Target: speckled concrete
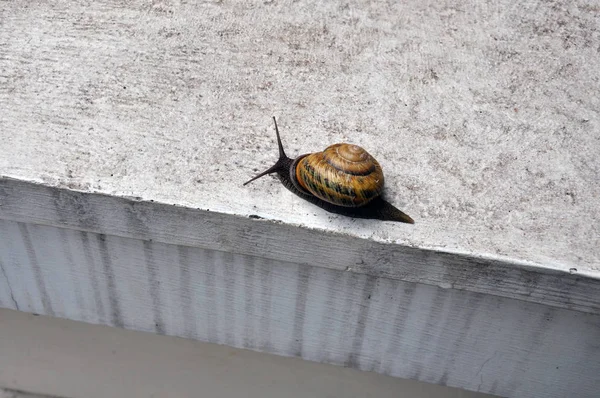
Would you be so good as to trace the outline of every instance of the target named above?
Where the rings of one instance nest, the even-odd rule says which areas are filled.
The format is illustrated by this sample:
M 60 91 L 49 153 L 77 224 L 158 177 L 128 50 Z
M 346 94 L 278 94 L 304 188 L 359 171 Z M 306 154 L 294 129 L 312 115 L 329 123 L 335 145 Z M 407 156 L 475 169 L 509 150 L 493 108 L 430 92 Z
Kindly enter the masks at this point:
M 599 8 L 595 1 L 552 2 L 542 1 L 412 1 L 387 4 L 356 1 L 323 4 L 319 2 L 211 2 L 184 4 L 168 1 L 100 1 L 82 5 L 72 2 L 3 2 L 0 18 L 0 174 L 46 184 L 142 198 L 241 215 L 253 214 L 289 223 L 424 248 L 504 257 L 594 275 L 600 270 L 600 171 L 597 160 L 600 149 Z M 276 114 L 289 155 L 320 150 L 333 142 L 348 141 L 365 146 L 384 166 L 387 198 L 416 219 L 414 226 L 358 220 L 331 215 L 293 196 L 271 177 L 242 188 L 242 182 L 277 159 L 271 116 Z

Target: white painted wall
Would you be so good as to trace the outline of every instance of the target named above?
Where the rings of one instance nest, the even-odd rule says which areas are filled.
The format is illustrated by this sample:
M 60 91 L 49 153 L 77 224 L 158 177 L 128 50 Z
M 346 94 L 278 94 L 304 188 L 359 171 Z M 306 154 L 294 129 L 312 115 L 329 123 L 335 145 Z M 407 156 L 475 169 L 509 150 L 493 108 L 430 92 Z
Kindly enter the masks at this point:
M 508 298 L 397 280 L 385 277 L 200 248 L 4 220 L 0 222 L 0 261 L 4 276 L 1 306 L 31 312 L 161 334 L 165 334 L 349 367 L 388 375 L 506 396 L 531 397 L 562 397 L 574 392 L 581 396 L 593 396 L 597 390 L 597 375 L 600 371 L 600 352 L 596 343 L 600 324 L 599 315 L 564 309 Z
M 129 398 L 149 397 L 192 398 L 198 397 L 225 398 L 238 397 L 259 398 L 344 397 L 369 398 L 425 398 L 430 397 L 465 398 L 485 398 L 487 395 L 379 375 L 336 366 L 325 365 L 188 340 L 86 324 L 41 316 L 37 317 L 9 310 L 0 310 L 0 324 L 2 331 L 0 338 L 0 385 L 71 398 L 83 397 L 88 398 L 122 397 Z M 4 391 L 0 388 L 0 398 L 51 398 Z

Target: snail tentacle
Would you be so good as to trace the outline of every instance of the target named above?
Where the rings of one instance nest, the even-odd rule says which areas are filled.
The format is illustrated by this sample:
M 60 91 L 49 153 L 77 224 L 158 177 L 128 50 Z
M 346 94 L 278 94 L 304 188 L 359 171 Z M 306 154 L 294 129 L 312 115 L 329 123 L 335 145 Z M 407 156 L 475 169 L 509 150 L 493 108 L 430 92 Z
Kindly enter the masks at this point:
M 248 181 L 243 184 L 244 186 L 257 179 L 265 175 L 271 174 L 283 169 L 288 170 L 290 165 L 292 161 L 285 153 L 278 129 L 277 123 L 275 118 L 273 115 L 273 119 L 275 126 L 277 141 L 279 152 L 279 158 L 277 162 L 273 166 L 266 170 L 260 173 Z

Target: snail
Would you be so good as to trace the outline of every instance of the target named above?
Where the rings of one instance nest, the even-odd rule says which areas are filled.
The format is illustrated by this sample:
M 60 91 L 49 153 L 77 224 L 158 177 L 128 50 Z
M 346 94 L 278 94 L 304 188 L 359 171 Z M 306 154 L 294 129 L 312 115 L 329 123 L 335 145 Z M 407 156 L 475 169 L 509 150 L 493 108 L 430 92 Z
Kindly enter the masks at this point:
M 329 146 L 324 151 L 299 156 L 295 159 L 289 158 L 284 151 L 275 117 L 273 117 L 279 151 L 279 159 L 274 165 L 243 184 L 244 186 L 261 177 L 269 174 L 276 173 L 284 186 L 298 196 L 330 212 L 351 217 L 401 222 L 413 224 L 413 219 L 386 201 L 381 196 L 384 183 L 384 178 L 381 166 L 367 151 L 356 145 L 342 143 Z

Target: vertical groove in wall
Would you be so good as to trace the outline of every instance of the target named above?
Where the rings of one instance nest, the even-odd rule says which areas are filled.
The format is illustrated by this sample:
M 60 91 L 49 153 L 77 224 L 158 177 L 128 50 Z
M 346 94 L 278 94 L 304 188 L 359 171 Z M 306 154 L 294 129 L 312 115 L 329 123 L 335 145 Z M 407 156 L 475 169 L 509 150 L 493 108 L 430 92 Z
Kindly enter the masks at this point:
M 386 310 L 381 304 L 387 301 L 393 301 L 393 297 L 395 292 L 395 285 L 391 280 L 385 279 L 376 279 L 376 285 L 371 299 L 372 301 L 371 308 L 365 329 L 361 351 L 367 353 L 371 353 L 368 363 L 361 366 L 372 372 L 379 372 L 385 355 L 383 343 L 389 340 L 393 332 L 391 328 L 392 323 L 391 318 L 392 309 Z M 365 356 L 361 358 L 365 363 Z
M 111 325 L 119 327 L 123 327 L 124 325 L 120 307 L 120 301 L 115 279 L 115 276 L 113 268 L 108 245 L 106 241 L 106 235 L 99 234 L 96 235 L 98 244 L 100 249 L 100 254 L 102 262 L 104 274 L 107 282 L 107 286 L 108 300 L 110 304 L 111 312 Z
M 425 325 L 424 333 L 420 334 L 415 355 L 415 360 L 413 368 L 414 374 L 411 376 L 421 381 L 423 378 L 422 372 L 428 361 L 431 360 L 431 354 L 432 350 L 431 345 L 431 340 L 437 336 L 432 334 L 432 331 L 438 331 L 439 329 L 435 327 L 444 311 L 445 304 L 445 293 L 440 289 L 436 289 L 432 302 L 427 312 L 427 316 L 425 321 Z
M 294 313 L 294 320 L 291 347 L 291 353 L 296 356 L 302 357 L 303 353 L 303 333 L 306 304 L 310 273 L 310 268 L 300 264 L 297 269 L 298 269 L 296 288 L 296 299 Z
M 55 315 L 50 298 L 47 291 L 44 278 L 31 238 L 27 229 L 27 225 L 23 223 L 18 223 L 19 228 L 26 250 L 29 262 L 33 270 L 38 289 L 39 290 L 43 308 L 46 314 L 53 316 Z
M 218 319 L 216 295 L 215 254 L 213 251 L 206 251 L 206 257 L 205 278 L 204 283 L 207 289 L 206 306 L 206 310 L 208 314 L 206 321 L 207 323 L 207 331 L 208 341 L 214 343 L 220 343 L 218 331 Z
M 95 258 L 92 252 L 91 243 L 89 239 L 89 233 L 82 231 L 79 232 L 83 250 L 85 255 L 86 263 L 92 286 L 93 294 L 93 299 L 96 308 L 92 313 L 96 315 L 95 318 L 97 322 L 104 323 L 108 322 L 103 302 Z
M 342 284 L 338 289 L 342 294 L 343 299 L 340 304 L 342 311 L 338 316 L 341 316 L 341 325 L 339 339 L 334 344 L 340 352 L 344 353 L 344 357 L 340 358 L 341 364 L 349 364 L 354 353 L 351 351 L 354 338 L 354 328 L 350 328 L 345 325 L 355 325 L 357 321 L 357 317 L 359 312 L 359 307 L 362 297 L 356 295 L 356 292 L 362 292 L 362 288 L 366 280 L 366 275 L 354 275 L 349 272 L 344 272 L 342 280 Z
M 183 319 L 185 335 L 187 337 L 197 338 L 198 334 L 196 316 L 194 310 L 194 305 L 192 301 L 191 274 L 190 269 L 191 265 L 190 260 L 190 248 L 186 246 L 177 246 L 178 254 L 179 282 L 180 287 L 179 292 L 179 296 L 181 303 L 181 314 Z
M 328 349 L 331 343 L 333 327 L 334 323 L 337 327 L 337 319 L 332 319 L 332 315 L 336 313 L 337 304 L 338 304 L 337 300 L 341 295 L 339 289 L 340 283 L 343 274 L 339 272 L 324 273 L 323 277 L 326 281 L 326 289 L 325 293 L 326 297 L 324 305 L 323 315 L 320 322 L 319 333 L 322 337 L 319 342 L 319 351 L 321 351 L 321 360 L 329 363 L 337 361 L 332 356 L 331 350 Z
M 160 282 L 157 276 L 157 265 L 154 258 L 152 243 L 151 241 L 143 240 L 143 249 L 146 266 L 149 287 L 149 291 L 152 302 L 152 309 L 155 328 L 155 332 L 159 334 L 165 334 L 166 330 L 162 315 L 161 308 L 162 308 L 160 296 Z
M 6 291 L 10 297 L 11 303 L 12 304 L 8 304 L 3 301 L 0 302 L 0 305 L 5 306 L 12 309 L 19 310 L 19 306 L 15 298 L 10 281 L 8 278 L 5 267 L 3 263 L 2 259 L 0 259 L 0 272 L 5 282 L 6 286 Z
M 234 264 L 235 256 L 231 253 L 220 252 L 219 254 L 224 267 L 221 271 L 223 272 L 223 283 L 224 287 L 223 304 L 224 311 L 218 311 L 223 320 L 222 324 L 223 326 L 222 333 L 225 337 L 225 344 L 236 347 L 239 347 L 236 343 L 236 331 L 238 330 L 236 327 L 236 300 L 237 296 L 236 285 L 236 275 L 237 271 Z
M 413 298 L 415 297 L 416 284 L 413 283 L 403 284 L 394 281 L 396 293 L 392 301 L 395 305 L 395 312 L 393 320 L 393 333 L 391 334 L 385 351 L 386 355 L 385 359 L 380 370 L 382 374 L 393 375 L 395 370 L 401 365 L 397 361 L 403 361 L 400 357 L 403 341 L 405 341 L 404 334 L 405 327 L 408 323 L 409 312 L 412 307 Z
M 457 350 L 466 350 L 470 348 L 465 343 L 467 335 L 456 330 L 451 339 L 445 336 L 440 336 L 435 345 L 441 349 L 444 348 L 450 352 L 449 359 L 445 367 L 446 371 L 442 375 L 440 379 L 433 381 L 444 385 L 448 384 L 449 378 L 455 368 L 457 355 Z M 465 314 L 465 326 L 471 329 L 475 314 L 480 310 L 481 301 L 479 300 L 480 294 L 476 294 L 462 298 L 460 307 L 456 306 L 450 308 L 447 315 L 444 319 L 442 329 L 448 328 L 458 314 L 459 308 L 461 313 Z
M 549 331 L 549 328 L 552 324 L 551 320 L 553 317 L 556 309 L 552 307 L 547 307 L 541 312 L 522 321 L 536 326 L 523 328 L 523 330 L 533 330 L 530 336 L 531 345 L 524 349 L 524 355 L 520 357 L 518 361 L 515 361 L 514 365 L 511 369 L 510 380 L 514 380 L 526 373 L 532 368 L 529 364 L 532 361 L 536 361 L 537 357 L 534 353 L 541 347 L 547 346 L 551 347 L 558 343 L 553 339 L 545 344 L 544 340 Z M 508 383 L 507 389 L 510 395 L 514 396 L 518 395 L 518 386 L 514 383 Z M 536 379 L 545 376 L 537 374 Z M 600 329 L 598 329 L 598 337 L 600 337 Z M 556 362 L 560 361 L 560 357 L 558 357 Z M 565 372 L 567 369 L 563 369 Z
M 274 350 L 272 342 L 273 337 L 271 332 L 272 302 L 273 297 L 272 290 L 272 269 L 274 264 L 272 260 L 266 260 L 259 270 L 259 281 L 258 285 L 260 289 L 259 294 L 260 299 L 259 314 L 258 320 L 259 326 L 259 349 L 268 352 L 273 352 Z
M 359 311 L 354 333 L 351 352 L 346 365 L 349 367 L 361 367 L 359 362 L 364 339 L 364 334 L 371 301 L 375 288 L 376 282 L 376 278 L 372 276 L 366 276 L 366 280 L 362 292 L 362 297 L 361 302 L 359 305 Z
M 58 229 L 59 235 L 60 248 L 68 267 L 70 271 L 72 287 L 75 295 L 76 305 L 81 315 L 81 320 L 88 321 L 87 316 L 86 304 L 84 298 L 81 287 L 76 277 L 79 264 L 76 264 L 69 244 L 70 241 L 65 229 Z
M 255 258 L 251 257 L 244 262 L 244 281 L 243 285 L 244 301 L 244 322 L 243 347 L 251 349 L 255 349 L 257 345 L 255 337 L 255 321 L 256 317 L 255 312 L 256 305 L 255 294 L 257 287 L 255 283 Z

